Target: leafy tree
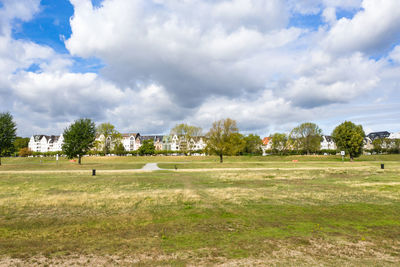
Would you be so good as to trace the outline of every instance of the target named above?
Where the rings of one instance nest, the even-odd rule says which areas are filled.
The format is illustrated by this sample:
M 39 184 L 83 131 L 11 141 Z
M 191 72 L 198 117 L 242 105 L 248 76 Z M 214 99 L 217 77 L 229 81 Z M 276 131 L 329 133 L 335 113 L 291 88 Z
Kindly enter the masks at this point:
M 245 137 L 244 136 L 245 145 L 244 152 L 248 154 L 262 154 L 261 145 L 262 147 L 262 139 L 257 135 L 251 134 Z
M 112 148 L 113 148 L 121 142 L 121 138 L 122 138 L 121 134 L 115 129 L 115 126 L 109 123 L 102 123 L 97 127 L 96 132 L 97 136 L 103 135 L 105 139 L 101 141 L 101 146 L 105 154 L 109 154 Z
M 4 152 L 13 150 L 13 144 L 16 138 L 16 124 L 13 120 L 12 114 L 8 113 L 0 113 L 0 166 L 1 164 L 1 158 Z
M 238 132 L 238 128 L 235 120 L 228 118 L 214 122 L 211 128 L 207 134 L 208 139 L 207 144 L 207 150 L 211 153 L 217 154 L 220 158 L 220 162 L 223 163 L 223 155 L 226 155 L 230 151 L 232 151 L 232 143 L 235 138 L 235 136 Z
M 296 148 L 307 152 L 308 156 L 311 152 L 315 152 L 320 150 L 321 143 L 322 139 L 322 131 L 316 124 L 312 123 L 304 123 L 293 129 L 290 135 L 291 140 L 293 141 Z
M 72 124 L 64 130 L 64 140 L 63 151 L 67 157 L 71 159 L 77 156 L 79 164 L 81 164 L 81 157 L 87 153 L 93 146 L 95 140 L 96 134 L 96 129 L 95 124 L 92 120 L 88 119 L 78 119 Z
M 23 148 L 27 148 L 29 144 L 30 138 L 28 138 L 16 137 L 15 141 L 14 142 L 14 147 L 15 151 L 18 151 Z
M 125 155 L 126 153 L 126 151 L 124 145 L 122 143 L 118 143 L 115 147 L 113 151 L 113 154 L 121 156 L 121 155 Z
M 171 131 L 170 135 L 177 135 L 179 138 L 179 142 L 180 150 L 184 153 L 186 154 L 193 150 L 193 145 L 195 144 L 191 142 L 192 138 L 201 136 L 202 134 L 202 128 L 185 124 L 177 124 Z
M 241 154 L 245 151 L 246 147 L 246 142 L 245 138 L 242 134 L 238 133 L 233 133 L 231 136 L 229 141 L 230 145 L 227 150 L 225 154 L 231 156 L 236 156 Z
M 383 149 L 383 141 L 384 143 L 383 139 L 377 138 L 372 142 L 375 152 L 376 151 L 378 153 L 382 153 Z
M 273 143 L 272 144 L 271 146 L 273 153 L 279 154 L 278 153 L 282 155 L 286 151 L 288 143 L 288 138 L 287 134 L 283 133 L 275 133 L 272 137 L 271 141 L 269 141 Z
M 25 147 L 20 149 L 18 154 L 20 158 L 21 157 L 27 157 L 33 155 L 33 151 L 28 148 L 29 147 Z
M 139 155 L 143 156 L 144 155 L 154 155 L 155 153 L 155 148 L 153 140 L 148 139 L 150 140 L 144 140 L 142 145 L 140 147 L 138 151 Z
M 352 161 L 355 157 L 361 156 L 363 147 L 363 142 L 365 135 L 362 125 L 356 125 L 349 121 L 345 121 L 345 122 L 336 127 L 333 132 L 332 136 L 338 148 L 344 151 L 349 155 Z

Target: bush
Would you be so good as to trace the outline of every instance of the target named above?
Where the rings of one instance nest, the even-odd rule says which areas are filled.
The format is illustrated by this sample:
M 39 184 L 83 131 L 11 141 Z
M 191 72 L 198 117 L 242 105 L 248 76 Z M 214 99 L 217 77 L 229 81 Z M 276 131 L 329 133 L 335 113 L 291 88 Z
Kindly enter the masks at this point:
M 33 155 L 33 151 L 31 150 L 27 147 L 23 148 L 22 147 L 19 151 L 18 155 L 21 157 L 26 157 L 31 156 Z

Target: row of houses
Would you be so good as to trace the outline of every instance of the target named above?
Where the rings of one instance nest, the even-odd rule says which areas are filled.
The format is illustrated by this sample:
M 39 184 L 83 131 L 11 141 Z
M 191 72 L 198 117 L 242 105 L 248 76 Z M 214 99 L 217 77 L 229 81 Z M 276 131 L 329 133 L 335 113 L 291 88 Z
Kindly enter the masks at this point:
M 183 147 L 188 148 L 193 151 L 205 149 L 206 145 L 205 137 L 194 137 L 188 142 L 182 137 L 175 135 L 164 135 L 166 136 L 158 135 L 143 136 L 138 133 L 126 133 L 121 135 L 120 141 L 124 147 L 126 151 L 130 152 L 138 150 L 142 145 L 145 140 L 152 140 L 157 151 L 165 150 L 172 151 L 180 151 L 184 149 Z M 57 136 L 37 135 L 33 135 L 30 139 L 28 146 L 33 152 L 40 152 L 44 153 L 61 151 L 64 143 L 64 139 L 63 135 Z M 102 151 L 102 144 L 112 141 L 110 137 L 106 140 L 105 135 L 101 135 L 96 138 L 97 143 L 100 145 L 97 149 Z
M 364 149 L 369 150 L 373 149 L 374 148 L 373 143 L 374 140 L 379 139 L 389 139 L 393 140 L 396 139 L 400 139 L 400 132 L 398 133 L 391 133 L 387 131 L 383 131 L 381 132 L 373 132 L 367 135 L 364 139 Z M 332 137 L 332 136 L 323 135 L 322 138 L 320 150 L 335 150 L 338 148 L 337 147 Z M 263 151 L 271 150 L 272 148 L 272 138 L 270 137 L 265 137 L 263 140 L 263 148 L 262 146 Z
M 138 150 L 145 140 L 152 140 L 157 151 L 181 151 L 185 149 L 193 151 L 206 149 L 206 137 L 195 137 L 188 141 L 184 137 L 175 135 L 155 135 L 143 136 L 138 133 L 126 133 L 121 135 L 122 136 L 121 141 L 126 151 L 130 152 Z M 63 134 L 59 136 L 35 135 L 30 138 L 29 147 L 32 151 L 45 153 L 46 152 L 54 152 L 61 151 L 64 140 Z M 400 133 L 390 133 L 386 131 L 381 132 L 374 132 L 367 135 L 364 139 L 364 149 L 368 150 L 373 149 L 373 141 L 377 139 L 400 139 Z M 321 143 L 321 150 L 336 150 L 337 148 L 336 144 L 331 136 L 323 135 Z M 272 137 L 265 137 L 262 141 L 263 142 L 262 151 L 272 150 Z M 111 139 L 105 140 L 104 135 L 100 135 L 96 139 L 100 145 L 112 141 Z M 102 150 L 102 148 L 98 146 L 97 150 Z

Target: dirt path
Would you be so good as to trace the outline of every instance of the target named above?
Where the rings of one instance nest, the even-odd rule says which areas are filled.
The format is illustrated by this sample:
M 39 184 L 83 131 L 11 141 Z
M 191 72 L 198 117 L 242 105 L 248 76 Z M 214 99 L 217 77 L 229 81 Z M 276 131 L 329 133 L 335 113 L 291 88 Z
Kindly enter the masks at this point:
M 141 170 L 155 171 L 160 170 L 164 170 L 160 168 L 159 168 L 157 163 L 147 163 Z
M 374 167 L 369 166 L 353 167 L 349 166 L 343 167 L 319 167 L 279 168 L 209 168 L 187 169 L 180 169 L 176 170 L 172 169 L 160 169 L 155 162 L 156 166 L 148 164 L 141 169 L 132 169 L 110 170 L 97 170 L 97 174 L 120 173 L 138 173 L 158 171 L 163 170 L 163 171 L 178 172 L 191 172 L 230 171 L 277 171 L 281 170 L 283 171 L 294 170 L 292 171 L 301 170 L 363 170 L 374 169 Z M 93 170 L 24 170 L 22 171 L 0 171 L 0 176 L 3 174 L 47 174 L 76 173 L 84 173 L 91 174 Z

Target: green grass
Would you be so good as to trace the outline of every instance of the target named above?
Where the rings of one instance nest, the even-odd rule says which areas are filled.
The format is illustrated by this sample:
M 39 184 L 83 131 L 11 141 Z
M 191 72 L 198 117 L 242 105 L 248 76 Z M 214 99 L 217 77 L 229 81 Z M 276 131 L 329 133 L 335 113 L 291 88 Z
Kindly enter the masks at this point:
M 83 162 L 113 169 L 121 169 L 121 173 L 101 174 L 94 177 L 81 173 L 0 173 L 0 265 L 131 265 L 211 265 L 225 263 L 229 265 L 256 265 L 299 266 L 303 265 L 398 266 L 400 262 L 400 163 L 389 158 L 387 170 L 380 170 L 376 161 L 345 163 L 349 168 L 337 168 L 335 164 L 343 163 L 313 161 L 302 158 L 309 167 L 335 165 L 326 169 L 219 170 L 215 171 L 182 172 L 160 171 L 149 173 L 124 173 L 122 169 L 133 164 L 136 157 L 103 159 L 85 158 Z M 18 165 L 18 170 L 30 170 L 32 161 L 21 162 L 8 160 L 2 168 L 9 164 Z M 227 164 L 257 167 L 259 159 L 253 162 L 241 162 L 231 157 Z M 262 163 L 283 166 L 292 162 L 275 161 Z M 189 166 L 215 164 L 210 162 L 187 162 Z M 169 158 L 179 162 L 183 162 L 183 158 Z M 362 170 L 351 166 L 366 166 Z M 64 168 L 68 168 L 69 163 L 65 162 Z

